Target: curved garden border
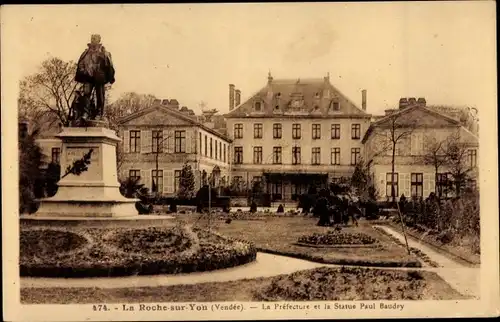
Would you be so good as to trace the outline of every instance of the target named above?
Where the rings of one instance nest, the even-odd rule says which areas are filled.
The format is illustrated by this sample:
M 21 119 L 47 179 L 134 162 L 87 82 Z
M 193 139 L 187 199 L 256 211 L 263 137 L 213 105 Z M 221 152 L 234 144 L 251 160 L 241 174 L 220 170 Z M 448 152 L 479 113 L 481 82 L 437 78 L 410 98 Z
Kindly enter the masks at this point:
M 44 262 L 26 263 L 20 258 L 20 276 L 77 278 L 86 277 L 104 277 L 138 275 L 174 274 L 207 271 L 233 267 L 249 263 L 255 260 L 257 251 L 253 244 L 233 240 L 223 236 L 217 236 L 224 239 L 226 243 L 216 243 L 201 240 L 199 250 L 194 253 L 192 247 L 185 251 L 176 255 L 172 258 L 161 258 L 140 254 L 133 254 L 129 258 L 121 257 L 119 263 L 99 262 L 99 260 L 82 262 L 77 265 L 71 265 L 63 261 L 53 264 L 47 258 Z M 88 251 L 93 247 L 98 247 L 109 256 L 124 255 L 124 253 L 116 252 L 113 246 L 109 247 L 103 240 L 103 235 L 93 243 L 88 243 L 83 250 L 79 248 L 77 252 Z M 82 232 L 63 229 L 72 233 L 83 235 Z M 43 228 L 36 228 L 43 231 Z M 229 243 L 233 247 L 228 247 Z M 45 228 L 50 230 L 53 228 Z
M 383 248 L 382 244 L 377 243 L 371 244 L 334 244 L 330 245 L 320 244 L 311 244 L 307 243 L 298 242 L 293 244 L 299 246 L 303 247 L 320 248 L 333 248 L 331 249 L 340 248 Z

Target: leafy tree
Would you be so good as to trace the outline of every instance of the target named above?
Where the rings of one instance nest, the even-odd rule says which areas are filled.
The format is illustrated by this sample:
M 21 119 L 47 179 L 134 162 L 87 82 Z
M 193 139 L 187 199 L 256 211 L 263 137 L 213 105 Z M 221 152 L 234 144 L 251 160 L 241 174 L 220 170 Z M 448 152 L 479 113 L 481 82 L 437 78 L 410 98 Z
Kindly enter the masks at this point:
M 191 167 L 187 162 L 183 167 L 181 171 L 181 176 L 180 176 L 178 196 L 181 199 L 190 199 L 194 196 L 195 186 L 195 181 L 194 174 Z
M 19 209 L 20 213 L 32 213 L 36 211 L 37 207 L 35 199 L 43 197 L 43 190 L 40 186 L 44 179 L 41 169 L 44 159 L 41 147 L 36 142 L 36 138 L 39 132 L 35 131 L 19 138 L 19 199 Z

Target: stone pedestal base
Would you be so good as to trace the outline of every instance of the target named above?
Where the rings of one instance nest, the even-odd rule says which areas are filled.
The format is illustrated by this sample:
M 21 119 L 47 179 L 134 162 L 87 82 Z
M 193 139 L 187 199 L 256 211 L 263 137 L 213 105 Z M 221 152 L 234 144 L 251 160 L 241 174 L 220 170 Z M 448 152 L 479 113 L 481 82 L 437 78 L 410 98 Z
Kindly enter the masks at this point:
M 90 163 L 87 170 L 78 175 L 70 173 L 61 179 L 58 184 L 59 188 L 55 196 L 41 200 L 40 208 L 35 215 L 45 217 L 49 216 L 64 217 L 126 217 L 139 215 L 134 204 L 139 200 L 125 198 L 120 193 L 116 165 L 116 145 L 120 140 L 111 129 L 96 127 L 88 127 L 86 128 L 65 128 L 58 136 L 62 140 L 61 163 L 61 171 L 64 176 L 68 167 L 73 165 L 74 161 L 80 159 L 92 149 Z

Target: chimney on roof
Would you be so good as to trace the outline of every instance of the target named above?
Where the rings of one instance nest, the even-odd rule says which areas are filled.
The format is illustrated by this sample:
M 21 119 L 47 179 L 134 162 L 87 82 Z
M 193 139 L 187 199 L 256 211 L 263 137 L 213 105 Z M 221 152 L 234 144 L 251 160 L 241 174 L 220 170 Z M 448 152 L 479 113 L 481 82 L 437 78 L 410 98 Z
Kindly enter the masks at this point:
M 241 103 L 241 90 L 237 89 L 235 91 L 235 107 L 239 106 Z
M 362 91 L 362 107 L 363 111 L 366 111 L 367 105 L 366 107 L 367 101 L 367 91 L 368 90 L 364 89 Z
M 178 109 L 179 107 L 179 102 L 175 99 L 171 99 L 169 103 L 172 107 Z
M 169 100 L 167 99 L 163 99 L 162 101 L 162 105 L 169 105 Z
M 384 111 L 386 116 L 392 114 L 397 110 L 395 109 L 388 109 Z
M 411 97 L 409 98 L 408 99 L 408 104 L 409 106 L 413 106 L 416 105 L 417 101 L 416 98 L 412 97 Z
M 270 71 L 268 73 L 268 84 L 271 84 L 273 80 L 273 78 Z
M 234 109 L 235 97 L 235 85 L 233 84 L 229 84 L 229 111 L 233 110 Z
M 426 99 L 422 97 L 421 97 L 417 99 L 417 104 L 420 106 L 425 107 L 426 105 Z
M 399 109 L 403 109 L 407 107 L 408 106 L 408 102 L 407 98 L 400 98 L 399 103 Z
M 325 83 L 329 83 L 330 79 L 330 74 L 328 71 L 327 76 L 324 77 L 324 81 Z

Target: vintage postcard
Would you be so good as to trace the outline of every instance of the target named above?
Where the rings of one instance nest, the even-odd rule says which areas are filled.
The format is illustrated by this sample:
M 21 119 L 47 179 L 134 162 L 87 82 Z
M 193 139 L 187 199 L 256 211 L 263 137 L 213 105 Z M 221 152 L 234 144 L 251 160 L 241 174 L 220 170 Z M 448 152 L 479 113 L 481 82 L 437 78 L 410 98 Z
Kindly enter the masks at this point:
M 1 6 L 1 28 L 3 312 L 6 321 L 62 321 L 324 319 L 404 317 L 478 317 L 499 315 L 499 243 L 495 3 L 490 1 L 453 2 L 305 3 Z

